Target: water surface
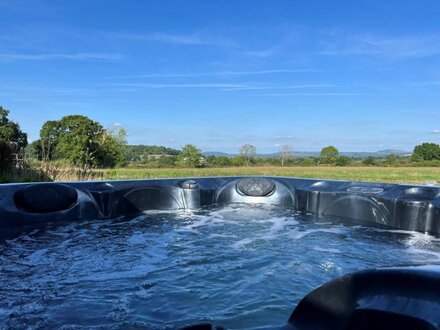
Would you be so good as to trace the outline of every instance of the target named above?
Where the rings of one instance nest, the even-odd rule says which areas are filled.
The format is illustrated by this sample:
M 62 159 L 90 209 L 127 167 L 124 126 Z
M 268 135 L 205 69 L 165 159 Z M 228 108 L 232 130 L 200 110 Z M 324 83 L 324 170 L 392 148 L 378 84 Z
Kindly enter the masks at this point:
M 298 214 L 294 210 L 263 206 L 237 205 L 218 208 L 212 208 L 191 213 L 153 212 L 131 220 L 85 221 L 64 225 L 48 225 L 0 243 L 0 324 L 13 328 L 32 328 L 75 329 L 88 328 L 105 329 L 114 328 L 167 329 L 194 323 L 213 320 L 231 328 L 242 328 L 284 325 L 295 306 L 304 295 L 321 284 L 347 273 L 372 267 L 440 262 L 440 239 L 425 234 L 350 225 L 333 220 L 318 220 L 311 216 Z

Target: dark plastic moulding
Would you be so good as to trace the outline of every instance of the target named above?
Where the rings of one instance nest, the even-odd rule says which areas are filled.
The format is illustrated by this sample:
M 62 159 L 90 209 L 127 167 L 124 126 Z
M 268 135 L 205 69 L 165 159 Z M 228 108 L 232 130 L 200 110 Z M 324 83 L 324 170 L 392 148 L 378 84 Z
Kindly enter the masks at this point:
M 398 229 L 440 234 L 440 187 L 430 186 L 416 186 L 375 183 L 276 177 L 214 177 L 210 178 L 200 178 L 94 182 L 48 183 L 10 184 L 0 185 L 0 227 L 16 227 L 24 225 L 33 225 L 43 222 L 75 221 L 89 219 L 106 219 L 137 216 L 148 210 L 197 209 L 207 205 L 237 203 L 258 203 L 278 205 L 321 217 L 335 217 L 362 224 L 383 226 Z

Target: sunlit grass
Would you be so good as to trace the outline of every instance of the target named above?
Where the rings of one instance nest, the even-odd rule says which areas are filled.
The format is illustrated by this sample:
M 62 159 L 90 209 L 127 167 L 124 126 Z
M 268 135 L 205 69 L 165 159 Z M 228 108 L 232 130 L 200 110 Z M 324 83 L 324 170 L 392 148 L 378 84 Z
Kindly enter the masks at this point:
M 214 168 L 122 168 L 107 170 L 103 170 L 104 179 L 111 180 L 164 178 L 189 177 L 224 176 L 237 176 L 252 175 L 275 176 L 284 176 L 306 178 L 336 179 L 343 180 L 362 181 L 385 182 L 400 183 L 425 184 L 429 181 L 440 181 L 440 168 L 430 167 L 321 167 L 288 167 L 263 166 L 259 167 L 238 167 Z

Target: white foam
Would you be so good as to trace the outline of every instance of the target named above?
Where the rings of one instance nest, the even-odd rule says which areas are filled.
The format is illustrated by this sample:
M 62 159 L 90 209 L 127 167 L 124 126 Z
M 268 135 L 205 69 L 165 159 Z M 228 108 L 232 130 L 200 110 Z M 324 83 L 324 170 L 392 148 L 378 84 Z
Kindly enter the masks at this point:
M 239 249 L 243 248 L 248 245 L 254 242 L 257 239 L 246 238 L 241 240 L 240 240 L 236 242 L 231 245 L 234 248 Z
M 421 248 L 413 246 L 409 246 L 405 251 L 410 254 L 417 256 L 417 260 L 418 260 L 422 259 L 419 257 L 423 256 L 423 261 L 424 263 L 429 262 L 436 262 L 440 261 L 440 252 L 424 249 L 426 248 Z M 428 257 L 429 255 L 428 260 L 427 259 L 427 255 Z
M 349 230 L 348 228 L 340 226 L 336 227 L 326 229 L 322 228 L 314 229 L 303 230 L 301 231 L 297 229 L 290 232 L 289 235 L 290 238 L 298 240 L 303 238 L 311 234 L 316 233 L 328 233 L 340 235 L 344 235 L 348 234 Z
M 319 247 L 315 246 L 317 247 L 313 247 L 313 251 L 314 250 L 318 252 L 331 253 L 338 254 L 342 253 L 339 249 L 329 248 L 323 248 Z
M 392 229 L 374 228 L 372 226 L 371 230 L 378 232 L 383 232 L 392 233 L 403 234 L 411 236 L 410 240 L 414 239 L 419 240 L 428 240 L 432 242 L 440 242 L 440 237 L 436 237 L 428 233 L 424 233 L 407 230 L 396 229 Z
M 80 281 L 86 281 L 99 282 L 113 280 L 135 278 L 140 278 L 148 276 L 148 274 L 154 271 L 158 270 L 158 268 L 150 263 L 147 263 L 136 266 L 129 270 L 118 271 L 114 270 L 109 271 L 105 272 L 95 272 L 90 275 L 81 278 Z
M 434 242 L 438 241 L 438 239 L 434 237 L 427 234 L 420 233 L 414 232 L 416 233 L 411 234 L 409 238 L 405 241 L 405 244 L 409 246 L 417 246 L 428 247 L 432 246 Z
M 290 218 L 271 218 L 266 221 L 273 224 L 269 230 L 271 234 L 275 234 L 281 232 L 285 230 L 286 226 L 293 226 L 298 224 L 298 221 L 294 220 Z
M 208 237 L 213 238 L 234 238 L 238 237 L 236 235 L 228 234 L 219 234 L 213 233 L 208 236 Z

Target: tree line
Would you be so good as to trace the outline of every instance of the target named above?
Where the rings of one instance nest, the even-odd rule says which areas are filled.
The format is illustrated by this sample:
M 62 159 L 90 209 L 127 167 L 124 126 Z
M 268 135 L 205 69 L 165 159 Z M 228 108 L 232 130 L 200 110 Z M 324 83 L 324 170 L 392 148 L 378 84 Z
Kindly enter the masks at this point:
M 400 156 L 391 154 L 386 156 L 349 157 L 340 154 L 339 150 L 335 147 L 330 145 L 323 148 L 318 156 L 299 157 L 294 155 L 291 146 L 287 145 L 281 146 L 277 157 L 262 156 L 257 154 L 255 146 L 248 144 L 241 146 L 239 150 L 239 154 L 235 156 L 212 155 L 204 156 L 201 150 L 194 145 L 186 145 L 180 151 L 173 149 L 174 154 L 162 154 L 146 155 L 141 162 L 132 162 L 130 166 L 149 167 L 228 167 L 253 166 L 429 166 L 440 166 L 440 146 L 434 143 L 424 143 L 415 147 L 411 156 Z
M 126 139 L 127 133 L 124 128 L 110 129 L 104 128 L 102 124 L 82 115 L 73 115 L 65 116 L 58 120 L 50 120 L 45 122 L 40 130 L 38 139 L 28 144 L 27 134 L 21 130 L 19 124 L 9 119 L 9 111 L 0 106 L 0 178 L 15 169 L 25 167 L 35 161 L 44 164 L 56 162 L 68 166 L 89 170 L 97 168 L 110 168 L 124 166 L 181 167 L 201 167 L 210 166 L 214 167 L 270 165 L 281 166 L 387 166 L 440 166 L 440 146 L 435 143 L 424 143 L 416 146 L 410 157 L 391 155 L 379 158 L 370 156 L 360 159 L 340 155 L 339 150 L 334 146 L 325 146 L 317 157 L 296 157 L 290 145 L 281 146 L 279 150 L 279 157 L 264 157 L 258 156 L 256 147 L 250 144 L 246 144 L 240 147 L 238 155 L 233 157 L 221 156 L 204 156 L 197 146 L 190 144 L 186 145 L 180 150 L 159 146 L 129 146 Z

